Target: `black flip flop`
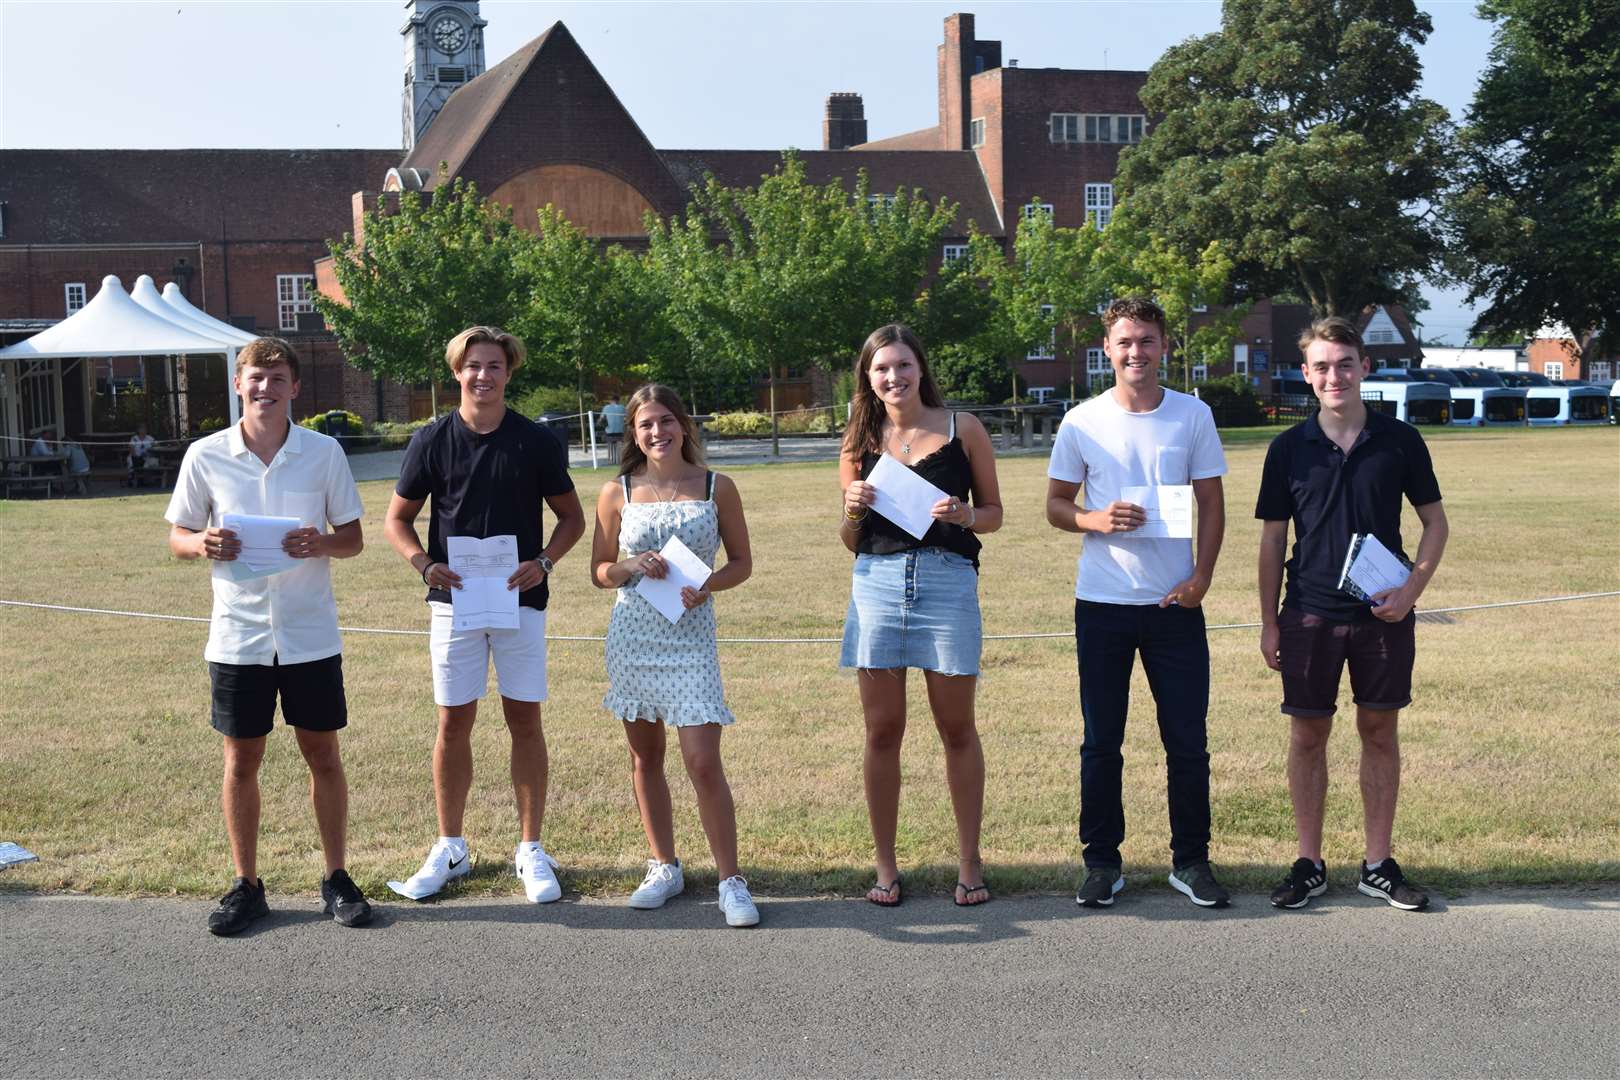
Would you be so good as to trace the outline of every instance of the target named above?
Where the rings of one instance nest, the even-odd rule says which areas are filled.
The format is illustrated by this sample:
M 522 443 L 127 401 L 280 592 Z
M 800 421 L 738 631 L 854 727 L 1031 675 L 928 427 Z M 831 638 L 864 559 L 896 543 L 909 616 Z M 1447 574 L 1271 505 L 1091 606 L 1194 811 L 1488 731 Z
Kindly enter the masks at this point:
M 987 886 L 983 883 L 972 885 L 959 881 L 956 886 L 964 891 L 964 898 L 978 892 L 982 892 L 986 895 L 984 900 L 976 902 L 968 902 L 964 899 L 958 899 L 954 901 L 957 907 L 968 907 L 979 906 L 990 901 L 991 897 Z
M 903 900 L 903 894 L 900 890 L 902 879 L 897 876 L 889 885 L 876 884 L 866 893 L 866 898 L 869 902 L 881 907 L 899 907 Z M 881 892 L 890 898 L 886 900 L 873 899 L 872 892 Z

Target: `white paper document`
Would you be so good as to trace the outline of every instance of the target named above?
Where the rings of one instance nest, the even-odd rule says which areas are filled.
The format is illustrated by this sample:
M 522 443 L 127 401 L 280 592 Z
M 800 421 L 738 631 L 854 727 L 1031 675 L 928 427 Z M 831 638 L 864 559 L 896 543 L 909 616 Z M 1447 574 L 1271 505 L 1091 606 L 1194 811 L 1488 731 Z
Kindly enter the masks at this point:
M 455 630 L 486 628 L 515 629 L 519 627 L 518 604 L 519 590 L 507 588 L 507 582 L 517 570 L 518 559 L 516 537 L 509 534 L 480 539 L 475 537 L 449 537 L 446 542 L 449 568 L 461 577 L 461 587 L 449 589 Z
M 0 842 L 0 869 L 23 863 L 38 861 L 37 856 L 14 842 Z
M 699 591 L 711 575 L 711 569 L 676 536 L 672 535 L 659 554 L 669 568 L 666 576 L 658 580 L 643 575 L 635 590 L 672 623 L 678 622 L 686 610 L 681 597 L 682 587 L 690 587 Z
M 287 534 L 302 527 L 299 518 L 227 513 L 221 516 L 221 526 L 234 533 L 242 546 L 236 559 L 223 565 L 235 580 L 242 581 L 269 576 L 294 568 L 299 562 L 282 549 L 282 543 Z
M 1191 485 L 1159 485 L 1155 486 L 1122 486 L 1120 500 L 1143 507 L 1146 521 L 1137 529 L 1117 534 L 1120 539 L 1143 538 L 1180 538 L 1191 539 L 1193 535 L 1193 489 Z
M 916 538 L 921 540 L 936 519 L 932 517 L 932 508 L 941 499 L 950 497 L 948 493 L 940 489 L 885 452 L 865 480 L 877 490 L 872 508 Z
M 1369 602 L 1376 593 L 1403 586 L 1410 575 L 1410 569 L 1398 556 L 1391 552 L 1373 534 L 1353 534 L 1338 586 L 1343 591 Z

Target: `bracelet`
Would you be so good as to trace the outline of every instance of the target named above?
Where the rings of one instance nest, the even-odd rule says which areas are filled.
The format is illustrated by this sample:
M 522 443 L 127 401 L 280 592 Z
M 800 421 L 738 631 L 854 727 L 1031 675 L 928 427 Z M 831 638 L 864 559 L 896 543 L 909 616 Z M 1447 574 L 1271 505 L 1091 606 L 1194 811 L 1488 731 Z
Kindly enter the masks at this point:
M 869 513 L 869 509 L 864 507 L 859 514 L 851 514 L 846 507 L 844 511 L 845 518 L 850 522 L 857 523 L 865 520 Z
M 969 510 L 970 515 L 969 520 L 963 527 L 966 529 L 971 531 L 976 521 L 976 507 L 970 505 Z
M 431 588 L 431 584 L 428 579 L 428 571 L 436 564 L 435 561 L 430 559 L 424 566 L 420 572 L 423 584 Z

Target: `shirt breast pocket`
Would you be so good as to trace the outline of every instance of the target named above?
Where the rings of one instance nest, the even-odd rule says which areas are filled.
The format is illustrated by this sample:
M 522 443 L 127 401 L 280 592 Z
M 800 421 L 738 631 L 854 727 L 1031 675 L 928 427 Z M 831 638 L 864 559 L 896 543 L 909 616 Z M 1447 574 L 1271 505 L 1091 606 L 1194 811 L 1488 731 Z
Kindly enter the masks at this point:
M 302 527 L 313 527 L 322 532 L 326 531 L 325 494 L 320 492 L 285 491 L 282 496 L 282 517 L 297 517 Z
M 1189 453 L 1187 447 L 1161 446 L 1157 448 L 1156 469 L 1156 482 L 1165 485 L 1183 485 L 1189 483 Z

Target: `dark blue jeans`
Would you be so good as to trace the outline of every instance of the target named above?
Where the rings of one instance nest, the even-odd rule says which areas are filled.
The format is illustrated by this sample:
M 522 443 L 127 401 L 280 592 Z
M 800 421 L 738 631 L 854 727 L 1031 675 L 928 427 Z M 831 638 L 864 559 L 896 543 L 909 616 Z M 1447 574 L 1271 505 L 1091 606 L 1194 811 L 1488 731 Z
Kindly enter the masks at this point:
M 1168 799 L 1173 865 L 1178 868 L 1207 859 L 1210 833 L 1209 766 L 1206 732 L 1210 663 L 1202 608 L 1119 605 L 1076 600 L 1075 618 L 1080 694 L 1085 733 L 1081 753 L 1081 805 L 1079 829 L 1086 867 L 1120 867 L 1125 824 L 1121 793 L 1124 737 L 1132 669 L 1138 651 L 1156 704 L 1158 725 L 1167 760 Z

